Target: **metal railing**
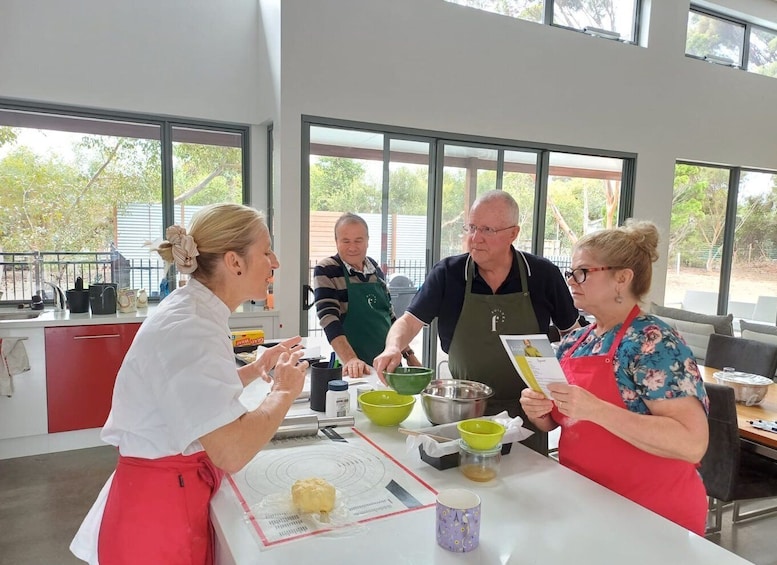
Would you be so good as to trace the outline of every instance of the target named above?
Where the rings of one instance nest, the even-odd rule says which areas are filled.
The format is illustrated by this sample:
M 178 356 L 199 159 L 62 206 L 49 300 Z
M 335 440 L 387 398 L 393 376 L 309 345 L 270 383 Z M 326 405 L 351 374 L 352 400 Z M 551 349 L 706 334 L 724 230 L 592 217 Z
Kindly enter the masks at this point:
M 34 294 L 40 294 L 45 300 L 53 300 L 53 290 L 48 283 L 57 285 L 64 291 L 75 287 L 77 277 L 81 277 L 85 288 L 92 283 L 116 283 L 119 288 L 146 288 L 151 298 L 158 295 L 159 284 L 165 275 L 165 266 L 163 261 L 150 259 L 130 260 L 117 251 L 108 252 L 44 252 L 0 253 L 0 267 L 3 271 L 0 275 L 0 291 L 2 291 L 2 302 L 11 303 L 28 302 Z

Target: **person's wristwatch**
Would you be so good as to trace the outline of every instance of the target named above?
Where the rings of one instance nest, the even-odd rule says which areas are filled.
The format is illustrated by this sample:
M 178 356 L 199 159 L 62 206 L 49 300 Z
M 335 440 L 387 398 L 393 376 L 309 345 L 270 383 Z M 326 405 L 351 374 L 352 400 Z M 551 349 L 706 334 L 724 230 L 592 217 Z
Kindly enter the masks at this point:
M 409 347 L 404 350 L 401 352 L 403 358 L 407 360 L 412 356 L 414 355 L 414 351 Z

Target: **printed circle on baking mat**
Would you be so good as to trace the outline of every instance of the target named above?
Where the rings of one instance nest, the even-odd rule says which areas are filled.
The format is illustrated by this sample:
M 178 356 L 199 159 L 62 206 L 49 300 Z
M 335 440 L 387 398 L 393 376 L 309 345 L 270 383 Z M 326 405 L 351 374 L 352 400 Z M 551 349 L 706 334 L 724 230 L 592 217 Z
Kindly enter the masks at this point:
M 267 494 L 289 489 L 296 480 L 314 477 L 325 479 L 339 490 L 351 496 L 355 496 L 385 484 L 387 472 L 384 461 L 375 454 L 355 446 L 342 443 L 322 443 L 315 445 L 308 445 L 287 449 L 262 451 L 248 466 L 245 473 L 245 481 L 251 488 L 260 493 Z

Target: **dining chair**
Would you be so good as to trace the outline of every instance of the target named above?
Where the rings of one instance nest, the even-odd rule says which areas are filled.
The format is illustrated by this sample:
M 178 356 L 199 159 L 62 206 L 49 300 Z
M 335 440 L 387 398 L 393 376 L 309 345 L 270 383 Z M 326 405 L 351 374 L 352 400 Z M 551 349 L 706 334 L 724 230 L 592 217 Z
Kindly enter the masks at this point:
M 711 333 L 705 357 L 704 365 L 721 369 L 725 367 L 733 367 L 738 371 L 760 375 L 773 378 L 777 369 L 777 345 L 754 340 L 727 336 Z
M 777 512 L 777 505 L 743 512 L 740 507 L 741 501 L 746 500 L 777 497 L 777 461 L 761 455 L 748 449 L 749 443 L 739 437 L 735 397 L 733 388 L 723 385 L 704 383 L 709 399 L 709 445 L 699 468 L 710 502 L 710 507 L 714 517 L 713 525 L 704 533 L 710 535 L 721 531 L 723 504 L 733 502 L 732 522 L 737 523 Z

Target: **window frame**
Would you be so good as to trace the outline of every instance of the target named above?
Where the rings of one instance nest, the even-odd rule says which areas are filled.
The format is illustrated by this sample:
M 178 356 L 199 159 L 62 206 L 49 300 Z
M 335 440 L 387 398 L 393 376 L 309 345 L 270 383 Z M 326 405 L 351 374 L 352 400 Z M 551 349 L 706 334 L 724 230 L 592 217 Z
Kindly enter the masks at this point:
M 738 26 L 744 28 L 743 41 L 740 47 L 742 51 L 739 61 L 728 65 L 706 58 L 706 55 L 702 56 L 691 54 L 685 51 L 685 56 L 692 59 L 717 64 L 721 66 L 742 69 L 746 69 L 749 56 L 749 38 L 751 23 L 711 10 L 692 4 L 689 10 L 689 16 L 694 13 Z M 686 48 L 688 39 L 686 24 Z
M 543 16 L 541 22 L 525 19 L 513 17 L 513 18 L 532 23 L 536 23 L 576 32 L 599 38 L 618 42 L 631 45 L 640 45 L 641 15 L 642 17 L 644 0 L 633 0 L 633 22 L 631 31 L 632 39 L 626 39 L 619 37 L 610 37 L 605 34 L 599 34 L 589 30 L 572 27 L 560 24 L 555 22 L 553 17 L 556 0 L 543 0 Z M 471 6 L 463 5 L 447 0 L 443 1 L 466 8 L 484 11 L 503 17 L 512 17 Z
M 121 133 L 121 124 L 126 124 L 130 128 L 148 126 L 154 127 L 154 135 L 145 139 L 158 139 L 160 146 L 160 163 L 161 183 L 159 197 L 162 210 L 162 233 L 157 235 L 164 236 L 164 230 L 175 222 L 175 210 L 173 176 L 173 142 L 198 143 L 205 144 L 204 139 L 190 140 L 174 139 L 174 131 L 195 130 L 201 135 L 210 132 L 236 135 L 240 137 L 242 186 L 241 203 L 251 205 L 251 183 L 250 126 L 245 124 L 127 112 L 102 110 L 92 108 L 64 105 L 40 103 L 0 97 L 0 110 L 32 115 L 31 121 L 36 122 L 28 125 L 22 120 L 17 124 L 12 124 L 6 127 L 40 129 L 58 131 L 69 131 L 86 135 L 102 135 L 122 137 L 128 137 L 127 132 Z M 47 128 L 46 119 L 54 122 L 65 119 L 84 120 L 84 126 L 91 123 L 94 131 L 90 131 L 88 127 L 81 129 L 66 129 L 53 125 Z M 170 269 L 167 275 L 171 288 L 175 288 L 175 269 Z M 102 131 L 104 125 L 106 131 Z
M 440 259 L 440 224 L 442 220 L 442 178 L 445 161 L 442 149 L 446 144 L 467 145 L 498 150 L 498 163 L 504 164 L 504 151 L 517 151 L 537 153 L 532 239 L 531 252 L 536 255 L 543 256 L 545 231 L 545 216 L 550 169 L 549 162 L 551 153 L 575 154 L 593 157 L 623 159 L 620 199 L 618 206 L 617 225 L 622 225 L 625 220 L 633 215 L 637 154 L 632 152 L 591 148 L 446 132 L 323 117 L 302 114 L 301 122 L 300 202 L 301 206 L 300 239 L 300 282 L 303 298 L 308 296 L 307 282 L 309 274 L 310 176 L 311 136 L 309 131 L 313 127 L 336 128 L 384 135 L 384 160 L 387 153 L 387 141 L 395 139 L 409 139 L 430 143 L 429 168 L 429 205 L 427 213 L 431 226 L 427 235 L 427 273 Z M 428 335 L 424 338 L 423 357 L 434 365 L 437 361 L 437 338 L 436 323 L 433 323 Z M 300 331 L 308 329 L 308 311 L 303 308 L 300 313 Z M 503 177 L 497 171 L 497 187 L 501 189 Z
M 719 276 L 717 314 L 725 316 L 728 311 L 728 307 L 733 266 L 737 225 L 738 201 L 740 182 L 743 173 L 751 172 L 777 175 L 777 171 L 741 166 L 715 164 L 698 161 L 678 159 L 675 163 L 675 168 L 679 165 L 683 165 L 728 171 L 729 175 L 727 190 L 727 200 L 724 218 L 725 223 L 722 236 L 721 253 L 721 260 Z
M 749 69 L 750 55 L 751 36 L 754 30 L 761 30 L 772 34 L 777 35 L 777 24 L 774 28 L 754 23 L 746 19 L 730 15 L 694 3 L 690 3 L 689 14 L 695 13 L 743 27 L 744 31 L 744 35 L 741 47 L 742 53 L 739 64 L 727 65 L 693 54 L 689 54 L 686 49 L 684 54 L 688 58 L 717 64 L 721 66 L 733 68 L 746 72 L 763 76 L 771 76 L 758 73 Z M 686 25 L 686 47 L 688 39 Z
M 123 122 L 133 124 L 155 126 L 160 128 L 161 159 L 162 167 L 162 205 L 164 210 L 169 207 L 169 218 L 172 219 L 173 176 L 172 159 L 173 129 L 181 128 L 185 129 L 206 130 L 240 135 L 241 139 L 243 188 L 242 199 L 244 204 L 251 205 L 250 150 L 250 126 L 246 124 L 168 117 L 157 115 L 103 110 L 72 106 L 35 103 L 0 98 L 0 110 L 6 110 L 37 114 L 48 114 L 57 115 L 67 118 L 80 118 L 111 122 Z M 116 133 L 107 135 L 122 135 Z M 166 223 L 168 216 L 164 215 Z
M 632 29 L 631 28 L 632 39 L 625 39 L 621 37 L 611 37 L 588 30 L 588 25 L 582 29 L 563 25 L 554 21 L 554 11 L 556 0 L 545 0 L 545 6 L 544 21 L 548 22 L 548 25 L 562 29 L 574 31 L 595 37 L 609 40 L 631 45 L 639 45 L 640 39 L 639 35 L 642 11 L 642 0 L 633 0 Z

